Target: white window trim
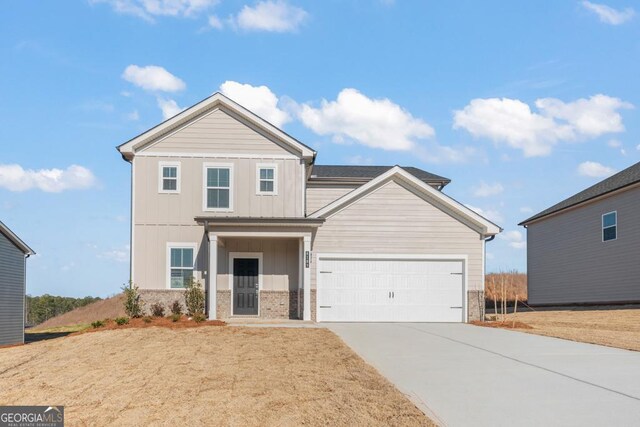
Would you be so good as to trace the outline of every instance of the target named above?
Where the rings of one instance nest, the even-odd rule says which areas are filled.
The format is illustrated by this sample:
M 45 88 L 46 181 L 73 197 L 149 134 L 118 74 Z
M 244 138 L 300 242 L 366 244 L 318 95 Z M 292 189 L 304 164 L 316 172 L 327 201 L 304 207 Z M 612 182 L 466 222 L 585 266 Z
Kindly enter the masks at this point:
M 173 194 L 180 193 L 181 189 L 181 163 L 174 161 L 169 162 L 167 161 L 160 161 L 158 164 L 158 173 L 159 177 L 158 182 L 158 192 L 160 193 Z M 163 190 L 163 171 L 164 167 L 176 167 L 176 190 Z
M 618 236 L 617 225 L 617 211 L 613 211 L 602 214 L 601 219 L 601 238 L 603 243 L 604 243 L 617 240 Z M 616 235 L 614 239 L 610 239 L 606 240 L 604 238 L 604 230 L 607 228 L 612 228 L 610 227 L 615 227 L 616 231 Z M 615 214 L 615 223 L 614 225 L 605 227 L 604 224 L 604 218 L 606 215 L 613 214 L 611 213 Z
M 168 242 L 166 250 L 166 267 L 165 271 L 166 277 L 166 288 L 170 290 L 182 290 L 185 288 L 171 288 L 171 249 L 176 248 L 193 248 L 193 277 L 197 280 L 196 272 L 197 248 L 197 244 L 193 242 Z
M 261 306 L 260 301 L 260 295 L 263 285 L 263 252 L 230 252 L 229 254 L 228 285 L 231 292 L 230 305 L 230 313 L 234 314 L 234 299 L 233 290 L 234 268 L 233 270 L 234 259 L 239 258 L 258 259 L 258 287 L 257 291 L 258 305 L 258 318 L 260 315 Z
M 256 195 L 274 196 L 278 196 L 278 164 L 270 163 L 257 163 L 256 166 Z M 261 180 L 260 175 L 260 169 L 274 169 L 273 188 L 273 192 L 264 192 L 260 190 L 260 184 Z
M 204 212 L 233 212 L 234 198 L 234 163 L 213 163 L 205 162 L 203 165 L 203 176 L 202 180 L 203 184 L 202 199 L 202 207 Z M 229 208 L 211 208 L 207 207 L 207 168 L 225 168 L 229 169 Z

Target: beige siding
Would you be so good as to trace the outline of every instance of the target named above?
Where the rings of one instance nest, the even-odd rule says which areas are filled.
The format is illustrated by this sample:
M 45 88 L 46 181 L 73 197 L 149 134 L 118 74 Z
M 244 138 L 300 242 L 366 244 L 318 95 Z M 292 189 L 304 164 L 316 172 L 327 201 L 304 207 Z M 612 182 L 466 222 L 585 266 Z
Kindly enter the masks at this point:
M 208 153 L 212 152 L 254 155 L 260 154 L 281 155 L 291 155 L 291 149 L 286 148 L 274 138 L 270 137 L 240 118 L 222 110 L 217 109 L 175 131 L 147 147 L 145 151 L 154 152 Z
M 548 218 L 528 226 L 527 231 L 528 253 L 528 276 L 529 302 L 535 304 L 577 303 L 619 301 L 640 301 L 640 262 L 638 262 L 638 252 L 640 241 L 640 188 L 635 188 Z M 602 242 L 601 215 L 612 211 L 617 211 L 618 227 L 616 241 Z
M 416 195 L 395 182 L 391 181 L 331 217 L 318 229 L 313 242 L 314 261 L 311 266 L 312 285 L 315 289 L 317 254 L 338 253 L 418 254 L 423 255 L 468 255 L 468 280 L 469 290 L 483 289 L 482 272 L 482 250 L 484 242 L 478 233 L 435 206 Z
M 136 157 L 135 162 L 135 189 L 134 212 L 136 224 L 164 224 L 185 225 L 194 224 L 194 217 L 204 215 L 231 217 L 303 217 L 302 199 L 303 195 L 302 182 L 303 169 L 298 159 L 252 159 L 206 158 Z M 204 184 L 204 163 L 233 164 L 233 212 L 213 212 L 203 210 Z M 181 166 L 181 192 L 177 194 L 159 193 L 159 164 L 163 161 L 178 161 Z M 278 168 L 278 195 L 256 195 L 256 167 L 258 163 L 276 164 Z
M 355 189 L 359 186 L 353 185 L 348 186 L 338 186 L 316 187 L 307 187 L 306 192 L 306 209 L 307 215 L 309 215 Z

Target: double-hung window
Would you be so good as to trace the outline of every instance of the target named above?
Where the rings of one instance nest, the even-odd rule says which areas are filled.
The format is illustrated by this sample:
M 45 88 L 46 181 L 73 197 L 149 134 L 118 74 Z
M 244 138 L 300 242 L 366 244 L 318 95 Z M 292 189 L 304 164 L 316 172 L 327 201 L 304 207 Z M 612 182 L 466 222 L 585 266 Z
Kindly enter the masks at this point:
M 205 164 L 204 175 L 204 211 L 214 211 L 218 210 L 223 211 L 232 211 L 232 165 L 221 165 Z
M 257 166 L 256 175 L 257 179 L 256 184 L 256 193 L 260 195 L 277 195 L 277 165 L 273 164 L 258 164 Z
M 602 241 L 604 242 L 617 239 L 617 212 L 613 211 L 602 215 Z
M 194 275 L 194 259 L 195 245 L 187 244 L 170 244 L 168 247 L 169 283 L 169 287 L 172 289 L 178 289 L 185 288 L 189 281 Z
M 180 193 L 180 163 L 159 162 L 159 192 L 164 193 Z

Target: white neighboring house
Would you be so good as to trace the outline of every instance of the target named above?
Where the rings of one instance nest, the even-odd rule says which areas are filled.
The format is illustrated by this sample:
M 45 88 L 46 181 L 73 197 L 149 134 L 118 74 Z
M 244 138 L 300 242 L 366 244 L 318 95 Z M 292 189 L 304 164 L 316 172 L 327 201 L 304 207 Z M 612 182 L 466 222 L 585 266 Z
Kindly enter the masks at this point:
M 501 231 L 498 226 L 441 192 L 450 180 L 413 167 L 385 166 L 324 166 L 315 164 L 315 151 L 218 92 L 168 120 L 117 147 L 132 169 L 131 280 L 140 287 L 145 302 L 159 301 L 165 304 L 180 299 L 185 280 L 193 276 L 205 284 L 208 317 L 214 319 L 242 316 L 330 321 L 463 322 L 481 317 L 484 305 L 485 242 Z

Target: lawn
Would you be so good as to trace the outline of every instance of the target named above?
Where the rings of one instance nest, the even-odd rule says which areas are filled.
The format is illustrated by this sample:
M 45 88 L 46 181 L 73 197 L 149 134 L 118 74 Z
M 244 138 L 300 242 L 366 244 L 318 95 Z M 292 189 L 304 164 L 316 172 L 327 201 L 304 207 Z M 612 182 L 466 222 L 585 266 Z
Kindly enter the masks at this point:
M 0 402 L 6 405 L 64 405 L 68 425 L 295 425 L 434 425 L 403 395 L 376 371 L 355 354 L 336 336 L 326 329 L 258 328 L 204 326 L 190 329 L 174 329 L 155 327 L 141 329 L 135 328 L 86 333 L 0 350 Z
M 524 312 L 508 316 L 509 321 L 516 320 L 528 326 L 532 329 L 515 329 L 524 332 L 556 337 L 572 340 L 632 350 L 640 351 L 640 308 L 631 309 L 614 307 L 609 309 L 578 308 L 567 310 Z

